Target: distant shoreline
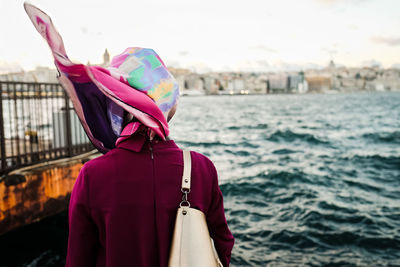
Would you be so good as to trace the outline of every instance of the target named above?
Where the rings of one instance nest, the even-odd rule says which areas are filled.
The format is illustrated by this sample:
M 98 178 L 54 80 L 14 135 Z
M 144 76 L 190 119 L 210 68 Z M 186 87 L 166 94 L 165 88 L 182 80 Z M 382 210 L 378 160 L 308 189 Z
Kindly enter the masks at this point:
M 297 93 L 267 93 L 269 94 L 263 93 L 254 93 L 242 94 L 238 93 L 234 94 L 201 94 L 195 95 L 183 94 L 179 96 L 181 97 L 199 97 L 220 96 L 251 96 L 272 95 L 314 95 L 318 94 L 325 95 L 348 94 L 354 94 L 375 93 L 379 94 L 384 93 L 400 93 L 400 89 L 399 91 L 368 91 L 357 90 L 353 91 L 338 91 L 333 93 L 331 92 L 317 92 Z

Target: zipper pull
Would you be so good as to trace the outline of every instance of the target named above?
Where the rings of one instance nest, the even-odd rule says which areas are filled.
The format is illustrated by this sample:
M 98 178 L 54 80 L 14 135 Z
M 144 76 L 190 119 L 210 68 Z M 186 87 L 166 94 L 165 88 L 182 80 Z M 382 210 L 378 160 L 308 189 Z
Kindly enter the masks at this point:
M 149 148 L 151 155 L 151 159 L 154 159 L 153 153 L 153 149 L 151 144 L 150 142 L 150 147 Z
M 152 144 L 152 141 L 150 137 L 150 130 L 148 129 L 147 133 L 146 131 L 146 136 L 148 140 L 149 144 L 149 148 L 151 156 L 151 159 L 154 159 Z

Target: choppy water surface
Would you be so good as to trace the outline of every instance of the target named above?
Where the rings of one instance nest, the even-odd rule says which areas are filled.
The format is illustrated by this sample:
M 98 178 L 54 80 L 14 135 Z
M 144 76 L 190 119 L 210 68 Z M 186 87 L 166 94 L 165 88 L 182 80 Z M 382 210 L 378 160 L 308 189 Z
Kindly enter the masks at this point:
M 216 97 L 189 97 L 181 99 L 178 111 L 171 124 L 172 136 L 180 146 L 204 153 L 213 160 L 219 172 L 221 188 L 225 197 L 226 216 L 230 227 L 237 241 L 232 254 L 232 266 L 395 266 L 400 264 L 400 93 L 382 93 L 378 94 L 224 96 Z M 61 248 L 45 248 L 35 257 L 31 256 L 24 266 L 57 266 L 62 264 L 65 239 L 63 234 Z M 65 214 L 55 220 L 65 220 Z M 62 222 L 65 234 L 67 229 Z
M 172 124 L 172 133 L 179 144 L 210 156 L 219 171 L 221 188 L 224 195 L 228 221 L 236 240 L 232 258 L 232 266 L 288 266 L 309 265 L 318 266 L 327 264 L 365 266 L 400 265 L 400 94 L 385 94 L 296 95 L 247 96 L 239 97 L 190 98 L 182 99 L 176 119 Z

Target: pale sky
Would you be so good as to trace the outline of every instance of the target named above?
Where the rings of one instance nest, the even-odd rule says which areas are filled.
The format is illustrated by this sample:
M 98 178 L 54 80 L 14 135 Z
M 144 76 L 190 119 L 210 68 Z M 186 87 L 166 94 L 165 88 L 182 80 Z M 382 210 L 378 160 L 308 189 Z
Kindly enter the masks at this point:
M 69 57 L 83 63 L 101 63 L 105 47 L 113 57 L 122 52 L 126 47 L 133 46 L 153 48 L 168 65 L 200 71 L 212 70 L 217 71 L 263 71 L 310 67 L 315 65 L 326 66 L 331 58 L 338 64 L 354 67 L 366 65 L 376 62 L 387 68 L 400 63 L 400 0 L 247 0 L 243 1 L 229 0 L 72 0 L 65 1 L 46 0 L 32 0 L 31 2 L 48 14 L 63 38 Z M 34 28 L 24 10 L 22 0 L 0 0 L 0 66 L 20 65 L 27 70 L 40 66 L 53 66 L 53 60 L 47 45 Z

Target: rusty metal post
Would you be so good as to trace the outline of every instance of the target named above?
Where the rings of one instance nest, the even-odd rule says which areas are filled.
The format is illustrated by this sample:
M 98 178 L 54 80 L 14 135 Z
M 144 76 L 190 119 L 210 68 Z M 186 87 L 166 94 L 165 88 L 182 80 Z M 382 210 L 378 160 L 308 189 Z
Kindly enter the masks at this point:
M 21 163 L 21 157 L 20 144 L 20 140 L 18 122 L 18 104 L 17 99 L 18 101 L 17 92 L 17 85 L 15 84 L 13 84 L 13 91 L 14 99 L 13 97 L 14 105 L 14 117 L 16 132 L 16 137 L 15 135 L 16 141 L 16 149 L 17 155 L 16 159 L 17 165 L 20 165 Z
M 64 90 L 65 108 L 65 120 L 66 126 L 67 150 L 68 156 L 71 157 L 72 155 L 72 146 L 71 123 L 70 113 L 69 102 L 69 98 L 65 91 Z
M 1 169 L 0 173 L 4 171 L 6 168 L 6 160 L 5 141 L 4 129 L 3 110 L 3 85 L 0 81 L 0 135 L 1 141 L 0 139 L 1 158 Z

